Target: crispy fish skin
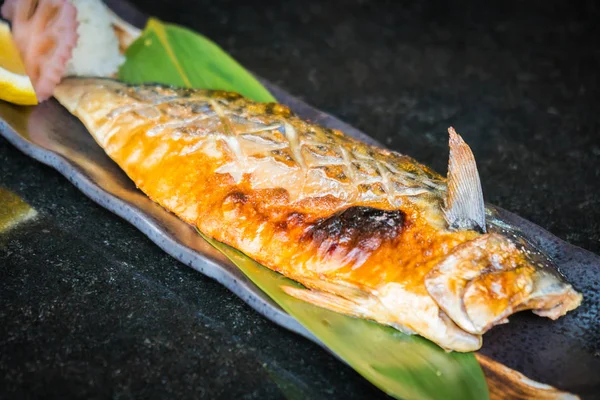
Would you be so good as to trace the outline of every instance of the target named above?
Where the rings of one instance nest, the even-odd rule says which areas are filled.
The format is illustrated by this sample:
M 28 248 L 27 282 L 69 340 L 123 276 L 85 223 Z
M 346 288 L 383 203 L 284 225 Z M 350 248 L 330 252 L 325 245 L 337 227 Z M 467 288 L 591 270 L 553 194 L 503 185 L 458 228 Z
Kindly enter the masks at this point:
M 554 319 L 579 306 L 582 296 L 548 267 L 549 260 L 536 252 L 536 257 L 502 228 L 485 233 L 480 229 L 452 229 L 445 218 L 446 179 L 409 157 L 364 144 L 335 131 L 301 120 L 282 104 L 252 102 L 234 93 L 173 88 L 157 85 L 130 86 L 108 79 L 68 78 L 54 92 L 58 101 L 83 122 L 100 145 L 148 197 L 211 237 L 237 248 L 262 264 L 306 286 L 305 290 L 286 288 L 288 293 L 304 300 L 346 314 L 377 321 L 407 332 L 420 334 L 448 350 L 473 351 L 481 347 L 483 333 L 515 312 L 527 309 Z

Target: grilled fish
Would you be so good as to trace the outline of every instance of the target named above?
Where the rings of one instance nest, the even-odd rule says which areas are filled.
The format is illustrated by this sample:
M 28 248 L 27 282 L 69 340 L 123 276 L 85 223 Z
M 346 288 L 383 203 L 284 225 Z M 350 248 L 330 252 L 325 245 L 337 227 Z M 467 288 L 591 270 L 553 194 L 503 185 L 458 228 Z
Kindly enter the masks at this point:
M 530 309 L 536 314 L 554 319 L 577 307 L 583 298 L 559 274 L 548 257 L 538 251 L 514 229 L 486 213 L 475 161 L 469 146 L 450 128 L 450 162 L 446 179 L 408 156 L 361 143 L 339 132 L 301 120 L 288 107 L 279 104 L 253 102 L 235 93 L 174 88 L 160 85 L 131 86 L 109 79 L 67 78 L 55 90 L 56 99 L 83 122 L 97 142 L 147 196 L 204 233 L 243 252 L 260 263 L 304 285 L 304 289 L 286 287 L 286 292 L 302 300 L 348 315 L 373 320 L 408 333 L 417 333 L 448 350 L 467 352 L 481 348 L 483 333 L 515 312 Z

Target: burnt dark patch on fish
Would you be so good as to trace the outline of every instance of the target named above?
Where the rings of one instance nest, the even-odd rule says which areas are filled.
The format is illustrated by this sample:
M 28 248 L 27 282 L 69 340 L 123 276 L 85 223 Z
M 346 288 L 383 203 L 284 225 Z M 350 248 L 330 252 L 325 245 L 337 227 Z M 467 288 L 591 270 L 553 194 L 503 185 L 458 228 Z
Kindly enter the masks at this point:
M 274 109 L 275 103 L 267 103 L 265 106 L 265 113 L 268 115 L 273 115 L 274 113 Z
M 276 103 L 264 103 L 264 112 L 266 115 L 275 116 L 283 118 L 290 118 L 293 114 L 289 107 Z
M 287 217 L 286 221 L 288 225 L 295 226 L 297 226 L 305 222 L 305 215 L 301 213 L 297 212 L 291 212 Z
M 319 248 L 319 252 L 323 255 L 339 252 L 343 247 L 342 255 L 356 249 L 365 252 L 371 252 L 379 248 L 384 241 L 390 241 L 396 239 L 402 232 L 406 218 L 405 213 L 400 210 L 387 211 L 365 206 L 353 206 L 337 213 L 325 219 L 318 220 L 315 224 L 308 228 L 302 238 L 303 241 L 310 241 Z
M 234 92 L 221 92 L 223 93 L 218 93 L 223 96 L 225 100 L 230 101 L 234 101 L 242 98 L 243 97 L 239 94 Z
M 225 197 L 224 202 L 225 203 L 232 203 L 238 205 L 243 205 L 247 203 L 248 201 L 248 196 L 243 193 L 239 191 L 235 191 L 230 193 Z
M 284 216 L 282 220 L 276 222 L 276 227 L 283 231 L 305 225 L 306 216 L 302 213 L 293 211 L 286 215 L 288 216 Z

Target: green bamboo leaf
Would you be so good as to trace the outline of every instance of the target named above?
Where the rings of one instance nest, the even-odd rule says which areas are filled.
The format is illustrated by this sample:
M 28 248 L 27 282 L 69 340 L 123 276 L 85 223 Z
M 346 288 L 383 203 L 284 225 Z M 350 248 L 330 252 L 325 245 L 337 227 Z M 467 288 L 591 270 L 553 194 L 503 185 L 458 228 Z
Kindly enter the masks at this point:
M 289 296 L 281 289 L 283 285 L 301 287 L 299 284 L 257 263 L 239 251 L 198 233 L 229 258 L 262 290 L 341 358 L 367 379 L 385 392 L 397 398 L 410 399 L 489 399 L 489 394 L 483 373 L 473 353 L 448 353 L 433 343 L 419 336 L 410 336 L 391 328 L 369 321 L 350 317 L 312 305 Z M 235 91 L 257 101 L 275 101 L 269 92 L 249 73 L 214 43 L 205 37 L 183 28 L 151 19 L 141 37 L 130 46 L 127 52 L 127 59 L 120 71 L 119 78 L 129 83 L 158 82 L 177 86 Z
M 236 265 L 262 290 L 286 311 L 365 378 L 393 397 L 405 399 L 487 399 L 489 395 L 484 376 L 477 361 L 472 353 L 448 353 L 435 344 L 419 336 L 406 335 L 392 328 L 369 321 L 351 317 L 321 308 L 289 296 L 282 290 L 282 286 L 303 287 L 297 283 L 259 264 L 247 256 L 233 248 L 208 237 L 199 232 L 202 237 L 224 254 Z
M 216 44 L 205 37 L 182 27 L 170 24 L 165 24 L 151 17 L 141 36 L 126 50 L 126 62 L 120 67 L 119 78 L 125 82 L 134 83 L 154 82 L 183 87 L 188 87 L 204 89 L 216 89 L 237 92 L 256 101 L 272 102 L 276 99 L 246 70 Z

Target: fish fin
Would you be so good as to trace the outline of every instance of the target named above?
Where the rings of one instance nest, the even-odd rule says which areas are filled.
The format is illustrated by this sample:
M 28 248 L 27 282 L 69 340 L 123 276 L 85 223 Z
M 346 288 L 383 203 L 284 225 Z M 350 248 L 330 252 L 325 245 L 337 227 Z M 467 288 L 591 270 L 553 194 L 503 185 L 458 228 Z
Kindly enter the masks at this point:
M 329 310 L 340 313 L 356 317 L 364 318 L 366 314 L 360 305 L 355 302 L 337 295 L 317 290 L 303 289 L 290 286 L 282 286 L 282 290 L 287 294 L 298 299 Z
M 449 139 L 450 153 L 448 167 L 447 184 L 448 186 L 444 212 L 446 220 L 450 228 L 459 230 L 476 229 L 484 233 L 486 232 L 484 200 L 479 176 L 474 156 L 470 148 L 451 126 L 448 130 L 450 138 Z

